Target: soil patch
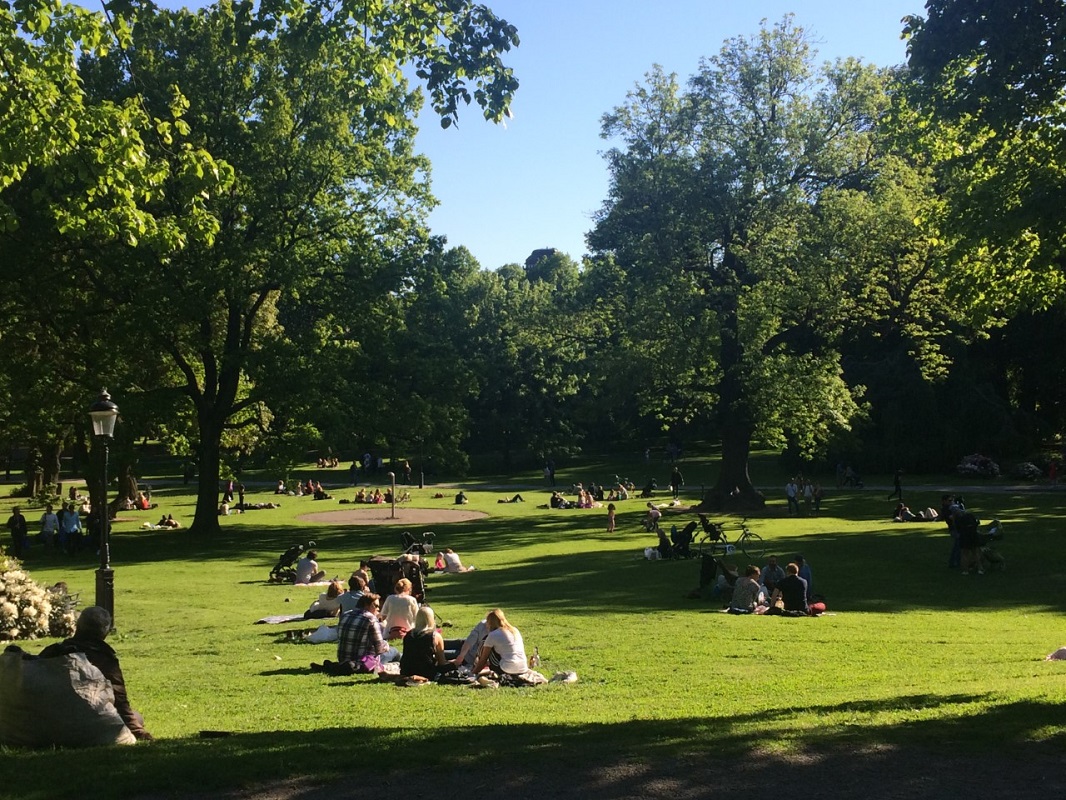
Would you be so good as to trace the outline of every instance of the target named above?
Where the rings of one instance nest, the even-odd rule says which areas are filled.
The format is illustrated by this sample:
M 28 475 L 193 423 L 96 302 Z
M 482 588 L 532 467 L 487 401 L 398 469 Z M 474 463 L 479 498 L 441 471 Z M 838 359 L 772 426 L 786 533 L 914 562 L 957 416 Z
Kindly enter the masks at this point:
M 361 507 L 305 514 L 296 517 L 300 521 L 332 525 L 363 526 L 388 525 L 425 525 L 461 522 L 488 518 L 488 514 L 480 511 L 457 508 L 436 509 L 405 506 L 397 506 L 394 518 L 390 506 L 375 505 L 371 507 Z

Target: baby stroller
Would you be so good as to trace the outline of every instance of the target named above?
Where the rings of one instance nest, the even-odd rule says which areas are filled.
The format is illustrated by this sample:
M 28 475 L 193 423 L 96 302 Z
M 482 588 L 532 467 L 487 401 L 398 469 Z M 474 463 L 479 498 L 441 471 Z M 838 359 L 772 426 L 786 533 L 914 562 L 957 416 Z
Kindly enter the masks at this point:
M 690 546 L 694 539 L 697 521 L 690 521 L 686 526 L 679 531 L 676 525 L 671 527 L 671 540 L 674 557 L 681 559 L 687 559 L 693 557 Z
M 993 519 L 987 528 L 979 531 L 978 537 L 980 557 L 980 569 L 985 570 L 996 569 L 1000 571 L 1005 571 L 1005 557 L 993 546 L 994 542 L 1002 541 L 1003 535 L 1003 524 L 997 519 Z
M 368 564 L 372 577 L 375 590 L 380 596 L 383 602 L 386 597 L 394 592 L 395 584 L 402 578 L 407 578 L 412 584 L 411 594 L 421 605 L 425 600 L 426 589 L 425 576 L 428 572 L 428 563 L 418 555 L 406 554 L 396 558 L 377 556 L 370 558 Z
M 401 539 L 402 553 L 407 554 L 417 554 L 424 555 L 433 552 L 434 546 L 435 533 L 430 531 L 423 532 L 421 541 L 416 540 L 410 532 L 406 531 L 401 534 Z
M 303 545 L 294 545 L 284 552 L 279 558 L 278 562 L 270 572 L 268 580 L 273 583 L 295 583 L 296 577 L 296 571 L 295 566 L 304 552 L 313 549 L 316 545 L 314 541 L 310 541 Z

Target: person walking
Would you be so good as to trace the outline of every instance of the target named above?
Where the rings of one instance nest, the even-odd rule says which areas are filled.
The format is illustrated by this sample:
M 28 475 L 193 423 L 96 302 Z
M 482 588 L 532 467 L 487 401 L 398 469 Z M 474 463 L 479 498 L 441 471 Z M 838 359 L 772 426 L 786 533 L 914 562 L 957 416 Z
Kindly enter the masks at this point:
M 680 486 L 684 485 L 684 479 L 676 463 L 673 467 L 670 478 L 670 484 L 672 491 L 673 499 L 677 500 L 679 497 Z
M 901 479 L 902 473 L 902 469 L 896 469 L 894 474 L 893 483 L 893 492 L 889 494 L 887 499 L 891 500 L 891 499 L 896 498 L 903 501 Z

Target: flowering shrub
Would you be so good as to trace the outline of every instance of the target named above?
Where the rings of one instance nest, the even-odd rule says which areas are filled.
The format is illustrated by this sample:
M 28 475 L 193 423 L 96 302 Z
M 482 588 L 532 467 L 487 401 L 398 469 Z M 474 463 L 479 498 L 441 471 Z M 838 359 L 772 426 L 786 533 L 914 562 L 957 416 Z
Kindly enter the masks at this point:
M 990 478 L 999 477 L 1000 473 L 999 465 L 991 459 L 985 456 L 976 453 L 963 457 L 960 461 L 957 467 L 958 474 L 965 476 L 974 476 Z
M 1036 481 L 1043 477 L 1043 471 L 1033 463 L 1029 462 L 1022 462 L 1015 465 L 1012 471 L 1013 477 L 1029 481 Z
M 73 633 L 75 625 L 74 601 L 61 585 L 47 590 L 35 582 L 16 559 L 0 554 L 0 640 L 32 639 L 41 636 L 67 637 Z

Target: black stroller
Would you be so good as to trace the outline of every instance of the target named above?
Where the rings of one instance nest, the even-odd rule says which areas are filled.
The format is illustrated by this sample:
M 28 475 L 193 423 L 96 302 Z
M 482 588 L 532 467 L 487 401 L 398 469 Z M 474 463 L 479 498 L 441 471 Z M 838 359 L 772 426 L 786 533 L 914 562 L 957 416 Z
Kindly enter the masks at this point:
M 405 554 L 414 554 L 425 555 L 434 551 L 434 545 L 435 533 L 430 531 L 424 532 L 420 541 L 416 540 L 410 532 L 406 531 L 401 534 L 401 540 L 402 552 Z
M 695 537 L 695 531 L 698 523 L 694 520 L 688 523 L 685 527 L 679 530 L 676 525 L 671 527 L 671 539 L 673 554 L 674 558 L 685 559 L 692 558 L 693 554 L 691 550 L 691 545 Z
M 380 595 L 383 602 L 386 597 L 394 592 L 395 584 L 402 578 L 407 578 L 412 584 L 411 594 L 421 605 L 425 600 L 426 589 L 425 576 L 428 572 L 428 563 L 420 557 L 405 554 L 397 558 L 375 556 L 369 559 L 368 565 L 372 576 L 375 592 Z
M 270 572 L 268 580 L 273 583 L 295 583 L 296 577 L 296 571 L 295 566 L 304 552 L 313 549 L 316 545 L 314 541 L 310 541 L 305 544 L 292 546 L 281 555 L 277 563 Z

